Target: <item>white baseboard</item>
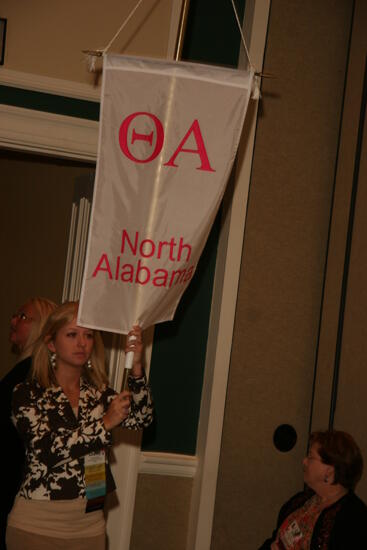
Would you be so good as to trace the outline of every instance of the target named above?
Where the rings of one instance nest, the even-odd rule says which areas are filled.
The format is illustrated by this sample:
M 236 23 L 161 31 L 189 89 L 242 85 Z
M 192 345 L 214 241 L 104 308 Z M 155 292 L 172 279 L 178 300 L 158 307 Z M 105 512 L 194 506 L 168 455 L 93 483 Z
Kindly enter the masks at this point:
M 197 468 L 197 456 L 176 454 L 151 452 L 141 452 L 139 474 L 149 474 L 167 476 L 173 476 L 194 478 Z

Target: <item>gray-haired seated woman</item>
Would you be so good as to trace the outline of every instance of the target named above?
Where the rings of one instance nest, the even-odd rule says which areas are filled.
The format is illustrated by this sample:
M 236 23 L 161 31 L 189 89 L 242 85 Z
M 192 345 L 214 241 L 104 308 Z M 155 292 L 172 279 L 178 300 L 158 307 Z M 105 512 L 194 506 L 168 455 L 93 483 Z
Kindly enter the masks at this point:
M 260 550 L 367 550 L 367 508 L 363 501 L 353 492 L 362 475 L 363 461 L 360 450 L 350 434 L 340 431 L 320 431 L 311 434 L 308 456 L 303 460 L 304 481 L 307 489 L 297 494 L 282 506 L 278 518 L 277 526 L 271 538 L 264 542 Z

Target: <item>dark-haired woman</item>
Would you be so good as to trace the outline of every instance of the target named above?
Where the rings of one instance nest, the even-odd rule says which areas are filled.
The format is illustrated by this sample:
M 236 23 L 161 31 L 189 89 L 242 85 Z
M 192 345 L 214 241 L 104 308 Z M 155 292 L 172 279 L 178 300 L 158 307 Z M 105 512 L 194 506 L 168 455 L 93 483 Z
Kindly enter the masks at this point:
M 345 432 L 339 431 L 324 431 L 311 434 L 308 456 L 303 461 L 304 480 L 307 486 L 305 491 L 297 494 L 284 504 L 280 511 L 277 526 L 272 537 L 265 542 L 259 550 L 367 550 L 367 507 L 354 492 L 355 487 L 361 477 L 363 469 L 363 460 L 359 449 L 353 438 Z

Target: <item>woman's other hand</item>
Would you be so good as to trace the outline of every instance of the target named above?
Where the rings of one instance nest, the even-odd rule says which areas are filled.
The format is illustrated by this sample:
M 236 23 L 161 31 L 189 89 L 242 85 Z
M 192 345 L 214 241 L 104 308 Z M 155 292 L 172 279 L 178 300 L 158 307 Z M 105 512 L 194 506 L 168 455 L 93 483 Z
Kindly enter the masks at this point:
M 130 406 L 130 392 L 124 391 L 114 397 L 109 406 L 107 411 L 103 417 L 103 421 L 105 426 L 105 429 L 109 431 L 120 424 L 124 420 L 126 419 L 129 414 Z
M 142 340 L 142 330 L 138 325 L 134 325 L 132 330 L 127 334 L 126 342 L 125 353 L 132 352 L 134 353 L 131 374 L 133 377 L 138 378 L 144 375 L 144 372 L 142 364 L 143 345 Z

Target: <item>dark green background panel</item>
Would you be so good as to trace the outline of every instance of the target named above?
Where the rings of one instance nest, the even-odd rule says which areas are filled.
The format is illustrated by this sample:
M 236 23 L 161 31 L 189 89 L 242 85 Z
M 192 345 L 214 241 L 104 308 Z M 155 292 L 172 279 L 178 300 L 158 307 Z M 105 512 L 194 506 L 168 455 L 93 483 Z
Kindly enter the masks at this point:
M 55 95 L 53 94 L 39 92 L 0 85 L 0 104 L 8 105 L 46 112 L 93 120 L 99 120 L 99 116 L 100 106 L 99 102 L 89 101 Z

